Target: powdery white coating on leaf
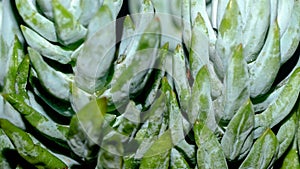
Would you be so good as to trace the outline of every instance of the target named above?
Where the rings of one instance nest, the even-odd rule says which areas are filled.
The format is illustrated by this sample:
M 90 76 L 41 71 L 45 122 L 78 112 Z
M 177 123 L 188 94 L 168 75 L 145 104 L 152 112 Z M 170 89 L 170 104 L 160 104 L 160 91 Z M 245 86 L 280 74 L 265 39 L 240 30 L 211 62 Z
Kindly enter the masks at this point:
M 205 121 L 205 122 L 211 129 L 211 125 L 215 125 L 216 124 L 208 120 L 208 118 L 212 113 L 212 100 L 210 95 L 211 91 L 210 75 L 209 74 L 207 66 L 203 66 L 199 71 L 194 82 L 191 94 L 189 112 L 188 110 L 188 115 L 190 123 L 193 125 L 196 120 L 196 119 Z
M 57 35 L 60 41 L 65 45 L 69 45 L 81 40 L 85 37 L 87 33 L 87 29 L 79 23 L 73 15 L 67 9 L 62 6 L 58 0 L 53 0 L 52 2 L 53 8 L 54 20 L 57 32 Z
M 38 76 L 41 83 L 46 89 L 46 90 L 54 96 L 60 99 L 67 101 L 69 101 L 70 93 L 70 83 L 66 77 L 66 75 L 58 71 L 57 71 L 51 67 L 44 61 L 42 57 L 38 52 L 31 48 L 28 48 L 29 55 L 34 68 L 36 71 Z
M 75 80 L 76 84 L 82 89 L 92 94 L 96 90 L 100 89 L 105 85 L 108 72 L 114 58 L 115 46 L 115 41 L 116 37 L 114 33 L 112 36 L 111 32 L 115 32 L 115 22 L 114 22 L 110 12 L 108 12 L 108 15 L 102 15 L 97 17 L 95 21 L 106 21 L 108 22 L 102 23 L 101 27 L 96 27 L 95 32 L 92 32 L 92 36 L 86 41 L 77 59 L 76 65 Z M 105 5 L 100 10 L 110 11 Z
M 239 46 L 237 46 L 230 60 L 229 60 L 227 72 L 224 81 L 225 88 L 224 91 L 224 111 L 222 115 L 221 113 L 221 118 L 223 122 L 228 123 L 232 118 L 237 111 L 244 103 L 249 97 L 249 78 L 247 65 L 245 60 L 243 56 L 243 51 L 241 43 Z
M 62 140 L 66 140 L 66 139 L 62 132 L 60 132 L 57 125 L 51 121 L 40 121 L 36 127 L 37 128 L 41 131 L 42 131 L 48 135 L 53 137 L 54 138 L 60 139 Z
M 242 31 L 243 31 L 243 36 L 242 40 L 244 51 L 243 50 L 244 56 L 247 62 L 251 62 L 255 60 L 256 59 L 258 54 L 265 42 L 265 37 L 267 33 L 269 27 L 270 13 L 270 4 L 269 0 L 258 0 L 254 1 L 252 0 L 250 1 L 246 1 L 248 2 L 246 10 L 246 14 L 244 18 L 243 19 L 243 23 L 244 23 Z
M 254 116 L 254 112 L 252 106 L 251 100 L 247 100 L 240 108 L 236 114 L 233 117 L 229 123 L 226 129 L 221 141 L 221 145 L 225 155 L 226 155 L 227 159 L 232 161 L 236 159 L 242 159 L 245 154 L 249 151 L 252 145 L 253 139 Z
M 75 112 L 76 112 L 80 111 L 83 107 L 91 101 L 93 97 L 94 96 L 77 87 L 75 83 L 72 83 L 72 86 L 70 98 L 71 105 Z
M 280 67 L 280 39 L 279 30 L 277 22 L 276 22 L 272 24 L 269 32 L 264 46 L 260 53 L 255 62 L 254 62 L 249 65 L 250 79 L 250 95 L 254 98 L 260 95 L 262 95 L 266 93 L 271 87 L 275 79 Z M 264 79 L 263 81 L 260 79 Z
M 271 167 L 273 165 L 275 158 L 276 160 L 276 155 L 278 151 L 278 142 L 275 135 L 274 134 L 270 129 L 267 129 L 262 136 L 259 137 L 255 142 L 246 158 L 243 162 L 239 168 L 240 169 L 244 169 L 255 168 L 262 169 Z
M 294 1 L 296 0 L 278 0 L 278 11 L 277 16 L 278 24 L 280 31 L 280 33 L 281 37 L 286 30 L 289 24 L 289 23 L 293 22 L 292 19 L 291 20 L 293 14 L 291 13 L 298 12 L 293 10 L 294 3 L 298 3 Z
M 294 111 L 292 116 L 283 123 L 279 129 L 276 135 L 279 145 L 279 150 L 277 155 L 277 159 L 279 159 L 286 151 L 293 141 L 294 139 L 297 127 L 298 119 L 296 112 L 297 111 Z
M 174 79 L 175 84 L 175 88 L 178 94 L 179 100 L 180 105 L 183 111 L 187 111 L 189 106 L 189 104 L 188 102 L 190 98 L 191 94 L 191 87 L 190 89 L 188 78 L 186 74 L 187 74 L 186 67 L 186 60 L 182 46 L 178 45 L 175 50 L 172 62 L 173 66 L 172 76 Z
M 300 74 L 300 68 L 296 68 L 293 72 L 284 88 L 281 92 L 278 98 L 272 102 L 268 108 L 266 110 L 259 114 L 255 115 L 255 123 L 254 138 L 256 138 L 260 136 L 267 128 L 272 127 L 279 123 L 281 121 L 290 113 L 296 102 L 299 94 L 300 88 L 299 84 Z
M 231 58 L 234 52 L 236 47 L 241 43 L 242 31 L 241 32 L 242 26 L 242 19 L 239 7 L 238 8 L 237 0 L 230 0 L 226 8 L 226 10 L 223 18 L 222 19 L 219 29 L 219 31 L 216 43 L 216 53 L 221 59 L 224 66 L 223 69 L 225 69 L 220 71 L 226 74 L 226 70 L 231 66 L 228 66 Z M 218 75 L 222 78 L 224 77 L 224 74 L 222 74 Z
M 34 158 L 38 157 L 39 153 L 35 151 L 35 150 L 33 147 L 35 146 L 31 144 L 33 143 L 29 143 L 25 140 L 22 139 L 24 138 L 17 133 L 12 133 L 12 139 L 15 140 L 14 143 L 15 147 L 17 148 L 19 153 L 25 156 L 29 155 L 31 157 L 29 158 Z
M 81 0 L 78 8 L 80 8 L 81 12 L 80 16 L 79 17 L 79 22 L 84 25 L 88 25 L 93 16 L 95 15 L 97 11 L 102 5 L 103 2 L 102 2 L 98 0 Z M 74 15 L 76 13 L 75 9 L 74 11 Z
M 25 0 L 16 0 L 16 5 L 18 9 L 19 13 L 23 19 L 30 27 L 41 35 L 48 40 L 53 42 L 57 42 L 56 33 L 55 27 L 53 22 L 49 20 L 42 15 L 38 13 L 38 11 L 31 0 L 26 0 L 26 2 L 23 1 Z
M 284 87 L 282 86 L 278 86 L 278 88 L 277 88 L 269 95 L 268 96 L 264 101 L 253 105 L 254 111 L 257 112 L 262 111 L 268 108 L 272 102 L 273 102 L 278 98 Z
M 285 32 L 281 35 L 280 44 L 281 60 L 281 64 L 283 64 L 289 59 L 292 57 L 298 46 L 300 39 L 300 1 L 295 1 L 294 4 L 292 11 L 291 18 Z
M 3 118 L 8 120 L 13 123 L 17 126 L 23 129 L 25 129 L 26 128 L 21 116 L 20 113 L 19 113 L 13 108 L 11 104 L 8 103 L 10 102 L 5 101 L 1 95 L 0 98 L 0 109 L 1 113 L 0 114 L 0 118 Z
M 174 148 L 172 148 L 171 151 L 171 156 L 170 167 L 174 169 L 179 168 L 189 169 L 190 168 L 188 163 L 182 155 Z
M 190 0 L 183 0 L 181 3 L 181 7 L 182 25 L 182 31 L 183 41 L 188 50 L 191 46 L 191 35 L 192 23 L 190 22 L 191 18 L 190 4 Z
M 227 169 L 228 167 L 226 162 L 225 155 L 224 155 L 220 144 L 213 132 L 204 124 L 200 122 L 196 122 L 194 127 L 196 143 L 198 148 L 196 158 L 197 156 L 197 164 L 198 168 L 204 169 L 217 168 Z
M 36 50 L 42 55 L 48 58 L 59 62 L 63 64 L 69 63 L 71 61 L 71 57 L 72 52 L 64 49 L 59 46 L 55 45 L 52 44 L 45 39 L 29 28 L 21 25 L 21 29 L 25 38 L 26 42 L 30 45 L 29 46 Z
M 209 63 L 209 41 L 208 36 L 206 31 L 205 33 L 205 28 L 206 28 L 203 22 L 203 18 L 200 16 L 202 15 L 198 15 L 192 28 L 191 48 L 190 51 L 189 57 L 191 73 L 194 79 L 195 79 L 198 72 L 203 65 L 208 65 Z

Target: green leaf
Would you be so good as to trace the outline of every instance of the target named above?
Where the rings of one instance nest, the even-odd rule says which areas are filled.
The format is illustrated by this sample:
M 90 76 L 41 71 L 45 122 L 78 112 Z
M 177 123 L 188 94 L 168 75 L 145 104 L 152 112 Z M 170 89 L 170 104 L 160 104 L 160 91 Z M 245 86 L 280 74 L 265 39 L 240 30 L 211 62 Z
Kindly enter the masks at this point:
M 15 94 L 7 94 L 3 95 L 4 99 L 10 103 L 29 123 L 31 125 L 38 131 L 45 136 L 51 140 L 54 140 L 63 145 L 66 141 L 66 135 L 69 129 L 67 126 L 61 125 L 54 122 L 43 115 L 41 114 L 26 103 L 23 101 L 23 97 L 19 95 Z
M 172 148 L 171 151 L 170 167 L 172 169 L 189 169 L 190 167 L 188 163 L 180 153 L 174 148 Z
M 169 43 L 165 43 L 159 50 L 155 66 L 158 70 L 154 71 L 154 81 L 150 89 L 149 90 L 148 96 L 146 97 L 144 107 L 147 108 L 151 106 L 156 99 L 160 89 L 161 81 L 166 72 L 165 71 L 164 67 L 169 48 Z
M 181 8 L 182 24 L 182 31 L 183 41 L 188 50 L 190 49 L 191 45 L 191 38 L 192 34 L 191 30 L 192 28 L 191 17 L 190 0 L 183 0 L 181 3 Z
M 296 112 L 292 112 L 294 113 L 283 123 L 282 124 L 279 129 L 276 135 L 279 145 L 279 150 L 277 155 L 277 159 L 279 159 L 286 151 L 289 147 L 293 141 L 296 132 L 298 119 Z
M 268 108 L 270 104 L 278 98 L 284 87 L 287 81 L 286 78 L 283 82 L 279 83 L 271 93 L 267 94 L 266 98 L 262 99 L 264 100 L 259 100 L 258 102 L 253 105 L 254 109 L 255 112 L 259 112 L 264 110 Z
M 57 0 L 53 0 L 52 2 L 54 18 L 55 27 L 57 30 L 57 35 L 59 39 L 59 40 L 62 44 L 67 45 L 73 44 L 76 42 L 83 40 L 83 39 L 87 33 L 87 29 L 79 23 L 69 11 Z
M 80 1 L 80 5 L 81 13 L 79 18 L 79 22 L 84 25 L 88 25 L 90 21 L 97 12 L 100 7 L 101 7 L 103 2 L 102 2 L 98 0 L 82 0 L 84 1 Z
M 97 12 L 91 19 L 88 26 L 88 32 L 86 40 L 92 38 L 94 34 L 101 30 L 106 30 L 104 29 L 106 26 L 115 25 L 112 23 L 114 20 L 113 15 L 111 9 L 106 5 L 102 5 L 97 11 Z
M 194 24 L 192 28 L 191 45 L 191 47 L 189 57 L 191 73 L 194 79 L 195 79 L 198 72 L 201 68 L 202 66 L 210 64 L 209 63 L 209 42 L 207 32 L 204 21 L 202 17 L 199 12 L 196 18 Z
M 108 0 L 104 0 L 103 5 L 107 5 L 112 12 L 113 18 L 116 19 L 121 8 L 123 3 L 123 0 L 112 0 L 114 1 Z
M 259 114 L 255 115 L 255 123 L 254 138 L 256 138 L 260 136 L 266 129 L 274 126 L 283 120 L 290 113 L 296 102 L 300 91 L 299 81 L 300 79 L 300 68 L 296 68 L 293 72 L 289 78 L 287 84 L 285 85 L 277 99 L 273 101 L 270 105 L 266 110 Z
M 243 19 L 244 24 L 243 27 L 243 36 L 242 40 L 244 51 L 243 50 L 244 56 L 247 62 L 251 62 L 255 60 L 257 58 L 258 54 L 263 46 L 265 42 L 266 35 L 269 27 L 270 13 L 270 2 L 267 0 L 263 0 L 259 1 L 247 1 L 246 15 Z
M 196 21 L 198 16 L 203 16 L 202 20 L 203 19 L 205 18 L 203 17 L 208 17 L 206 10 L 206 2 L 204 1 L 190 0 L 190 4 L 191 22 L 192 24 L 196 24 L 194 23 L 198 21 Z M 203 22 L 207 22 L 205 21 L 207 20 L 203 21 Z M 204 24 L 205 26 L 205 23 Z
M 237 112 L 233 117 L 229 123 L 222 138 L 221 143 L 222 148 L 227 159 L 231 161 L 238 159 L 242 159 L 249 151 L 252 145 L 253 141 L 254 116 L 254 113 L 251 101 L 248 99 L 240 108 Z
M 51 67 L 45 62 L 40 54 L 35 50 L 31 48 L 28 48 L 28 52 L 30 57 L 31 63 L 32 63 L 34 68 L 41 83 L 46 90 L 55 97 L 65 101 L 69 101 L 70 93 L 70 81 L 66 75 L 61 72 L 57 71 Z
M 20 128 L 24 129 L 26 128 L 23 120 L 19 112 L 16 110 L 14 108 L 10 103 L 6 101 L 4 97 L 1 94 L 0 96 L 0 109 L 1 113 L 0 114 L 0 118 L 3 118 L 8 120 Z
M 266 40 L 265 44 L 255 62 L 254 62 L 249 65 L 250 69 L 249 68 L 250 76 L 250 93 L 251 97 L 257 97 L 257 96 L 265 94 L 271 87 L 275 79 L 280 67 L 280 37 L 279 30 L 277 22 L 271 26 L 271 27 Z M 263 81 L 260 79 L 264 79 Z
M 284 33 L 282 34 L 281 35 L 280 44 L 281 60 L 281 64 L 283 64 L 291 58 L 297 49 L 299 43 L 300 33 L 300 2 L 298 1 L 293 1 L 293 8 L 291 11 L 291 19 L 286 19 L 289 20 L 290 20 Z M 285 15 L 290 12 L 284 10 L 281 14 Z M 287 21 L 283 19 L 283 23 Z M 284 4 L 286 3 L 281 2 Z M 280 31 L 281 33 L 281 28 Z
M 184 133 L 183 118 L 184 118 L 181 113 L 181 109 L 180 109 L 176 99 L 176 95 L 174 91 L 170 91 L 169 96 L 167 92 L 166 94 L 167 98 L 167 106 L 169 114 L 169 126 L 171 133 L 172 141 L 174 145 L 176 145 L 181 142 L 184 138 L 185 137 Z
M 15 88 L 15 84 L 16 80 L 18 67 L 20 64 L 24 56 L 23 47 L 19 40 L 17 36 L 16 35 L 12 48 L 10 49 L 8 62 L 7 73 L 4 80 L 4 87 L 3 92 L 6 93 L 14 93 L 16 92 Z
M 225 12 L 219 27 L 219 32 L 218 37 L 216 43 L 216 50 L 217 54 L 221 57 L 222 62 L 224 66 L 224 70 L 228 69 L 227 68 L 229 62 L 232 55 L 233 51 L 235 51 L 236 46 L 241 43 L 241 24 L 242 22 L 241 17 L 241 13 L 238 5 L 237 0 L 230 0 L 227 5 Z
M 124 112 L 118 112 L 123 114 L 117 117 L 115 122 L 112 127 L 116 129 L 119 132 L 129 137 L 132 137 L 135 133 L 141 121 L 140 118 L 141 114 L 141 110 L 137 108 L 137 107 L 133 101 L 129 101 L 129 102 Z M 141 131 L 142 129 L 138 130 Z M 136 137 L 137 139 L 137 136 Z
M 123 165 L 122 169 L 126 169 L 129 168 L 134 169 L 138 169 L 138 164 L 139 166 L 138 159 L 137 161 L 134 157 L 135 154 L 129 154 L 131 155 L 127 155 L 123 156 Z
M 274 134 L 270 129 L 267 129 L 255 142 L 246 158 L 243 162 L 239 168 L 239 169 L 243 169 L 254 168 L 264 169 L 268 168 L 272 166 L 275 159 L 276 159 L 276 155 L 278 151 L 278 142 L 275 135 Z
M 289 23 L 293 22 L 292 19 L 292 15 L 299 12 L 296 11 L 294 7 L 298 5 L 294 4 L 298 2 L 297 1 L 291 0 L 280 0 L 278 1 L 277 18 L 278 24 L 280 31 L 280 36 L 282 36 L 286 31 L 289 24 Z M 298 9 L 299 11 L 299 8 Z
M 75 112 L 77 112 L 81 110 L 85 105 L 89 103 L 94 96 L 91 94 L 81 89 L 73 82 L 71 85 L 71 92 L 70 99 L 71 105 Z
M 196 165 L 196 146 L 193 144 L 189 144 L 185 139 L 183 140 L 178 144 L 177 144 L 175 148 L 179 151 L 188 163 L 191 167 L 192 166 Z
M 144 156 L 141 161 L 140 168 L 143 169 L 147 169 L 151 168 L 156 169 L 166 169 L 169 167 L 170 153 L 171 148 L 173 147 L 171 135 L 171 131 L 169 130 L 168 130 L 163 134 L 155 141 L 144 155 Z
M 16 2 L 16 6 L 18 10 L 21 17 L 22 17 L 26 24 L 27 24 L 34 30 L 42 36 L 48 40 L 53 42 L 57 42 L 56 32 L 55 27 L 52 21 L 49 20 L 39 13 L 38 14 L 38 10 L 34 4 L 33 1 L 27 0 L 26 1 L 20 0 L 15 0 Z
M 53 10 L 51 0 L 36 0 L 36 5 L 40 10 L 39 12 L 41 13 L 45 16 L 50 20 L 53 21 Z
M 182 46 L 179 44 L 178 44 L 174 52 L 174 55 L 172 60 L 173 68 L 172 72 L 172 76 L 174 79 L 175 84 L 175 88 L 177 92 L 179 98 L 179 102 L 181 107 L 183 111 L 187 111 L 189 106 L 189 100 L 191 96 L 191 88 L 190 88 L 187 74 L 186 65 L 186 60 Z
M 195 125 L 194 126 L 194 131 L 196 144 L 198 148 L 197 153 L 197 164 L 198 168 L 204 169 L 217 168 L 228 169 L 226 161 L 225 156 L 221 147 L 221 146 L 213 132 L 209 129 L 206 125 L 199 121 L 196 121 Z
M 68 143 L 71 148 L 75 154 L 86 159 L 91 159 L 97 156 L 99 148 L 99 144 L 102 139 L 102 127 L 105 120 L 104 116 L 106 112 L 106 99 L 100 99 L 96 100 L 94 99 L 82 109 L 71 119 L 69 132 L 68 133 Z
M 135 137 L 136 139 L 140 139 L 141 140 L 159 136 L 159 132 L 161 127 L 163 113 L 166 111 L 166 98 L 164 94 L 162 93 L 159 98 L 156 99 L 150 108 L 146 113 L 143 118 L 147 119 L 148 120 L 144 123 L 143 124 L 137 133 Z
M 7 158 L 7 156 L 5 156 L 4 151 L 8 149 L 14 149 L 14 147 L 12 143 L 8 137 L 7 137 L 5 133 L 1 128 L 0 131 L 0 167 L 2 168 L 9 169 L 11 168 Z
M 299 154 L 297 149 L 296 146 L 293 146 L 287 153 L 287 154 L 284 159 L 282 164 L 281 169 L 299 169 L 300 167 L 300 163 Z
M 25 56 L 19 65 L 16 74 L 17 72 L 17 75 L 15 81 L 16 85 L 15 86 L 16 94 L 17 94 L 23 97 L 24 100 L 28 100 L 29 98 L 28 96 L 26 87 L 27 85 L 29 75 L 30 59 L 28 55 L 25 55 Z
M 107 134 L 103 139 L 102 143 L 101 144 L 101 149 L 99 152 L 98 156 L 96 169 L 113 168 L 121 168 L 122 166 L 122 157 L 124 154 L 124 149 L 123 145 L 121 141 L 124 140 L 124 136 L 117 132 L 112 130 L 112 131 Z
M 16 7 L 15 9 L 14 1 L 12 0 L 4 0 L 6 1 L 1 1 L 3 6 L 2 7 L 2 16 L 1 33 L 2 38 L 3 36 L 3 41 L 7 47 L 8 47 L 12 46 L 15 36 L 17 36 L 21 43 L 24 44 L 24 40 L 21 30 L 20 32 L 19 22 L 15 14 L 18 11 L 15 11 Z
M 149 73 L 148 75 L 149 70 L 153 69 L 156 60 L 158 48 L 160 41 L 160 21 L 154 18 L 151 23 L 148 26 L 148 27 L 142 35 L 140 41 L 138 41 L 138 46 L 131 48 L 131 53 L 126 56 L 126 61 L 122 62 L 119 67 L 115 68 L 115 72 L 111 84 L 112 85 L 110 93 L 111 93 L 111 98 L 109 101 L 115 104 L 117 107 L 122 105 L 128 101 L 130 94 L 139 93 L 144 88 L 146 83 L 149 78 Z
M 27 43 L 28 43 L 29 46 L 37 51 L 42 55 L 48 58 L 59 62 L 63 64 L 66 64 L 70 62 L 71 60 L 71 56 L 72 52 L 64 49 L 59 46 L 52 44 L 39 35 L 35 32 L 29 28 L 25 26 L 22 25 L 20 26 Z
M 116 64 L 121 64 L 119 63 L 123 62 L 126 57 L 126 55 L 129 50 L 129 44 L 134 40 L 135 26 L 129 15 L 128 15 L 124 18 L 123 27 L 122 38 L 121 40 L 119 49 L 118 54 L 118 58 L 116 62 Z
M 224 81 L 225 88 L 224 97 L 225 97 L 224 104 L 225 105 L 223 115 L 222 113 L 221 119 L 225 124 L 229 122 L 237 111 L 245 102 L 249 97 L 249 91 L 248 87 L 249 83 L 248 68 L 243 56 L 243 51 L 242 46 L 241 44 L 236 47 L 236 48 L 233 53 L 232 57 L 229 61 L 227 72 Z
M 71 106 L 71 103 L 68 101 L 60 100 L 47 91 L 45 87 L 43 87 L 43 86 L 38 78 L 38 76 L 35 70 L 31 66 L 29 80 L 31 86 L 32 86 L 34 94 L 40 98 L 44 102 L 52 109 L 56 111 L 53 113 L 58 113 L 63 116 L 68 117 L 70 117 L 75 113 Z
M 113 61 L 115 55 L 116 35 L 110 33 L 115 31 L 116 27 L 115 22 L 112 22 L 113 20 L 110 10 L 107 6 L 102 6 L 89 26 L 89 38 L 85 42 L 83 47 L 78 56 L 76 64 L 75 77 L 75 82 L 78 87 L 84 90 L 89 93 L 92 93 L 96 91 L 100 90 L 104 87 L 107 82 L 107 77 Z
M 8 121 L 4 119 L 0 119 L 0 126 L 11 141 L 20 155 L 27 161 L 32 164 L 36 167 L 41 169 L 44 168 L 67 168 L 66 164 L 65 164 L 58 158 L 52 154 L 46 149 L 42 147 L 41 147 L 39 143 L 35 144 L 28 133 L 25 132 Z
M 134 23 L 136 23 L 136 30 L 138 34 L 144 32 L 147 28 L 151 21 L 154 19 L 155 9 L 153 5 L 152 0 L 141 0 L 141 5 L 139 7 L 139 13 L 141 13 L 141 15 L 137 14 L 138 15 L 133 15 L 132 14 Z
M 192 88 L 192 95 L 190 101 L 190 105 L 188 113 L 189 120 L 193 125 L 196 120 L 196 119 L 200 120 L 204 122 L 208 125 L 210 125 L 213 123 L 208 120 L 210 115 L 212 111 L 212 105 L 211 92 L 210 74 L 209 74 L 207 66 L 203 66 L 198 72 Z

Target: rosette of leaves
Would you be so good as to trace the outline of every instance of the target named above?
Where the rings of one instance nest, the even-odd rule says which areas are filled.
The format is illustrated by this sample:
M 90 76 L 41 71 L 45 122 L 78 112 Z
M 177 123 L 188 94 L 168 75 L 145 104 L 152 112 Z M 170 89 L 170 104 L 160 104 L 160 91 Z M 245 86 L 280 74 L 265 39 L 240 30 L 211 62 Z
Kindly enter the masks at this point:
M 300 67 L 299 54 L 300 28 L 300 0 L 263 0 L 259 1 L 239 0 L 210 1 L 206 0 L 176 0 L 170 5 L 168 1 L 145 0 L 128 1 L 116 0 L 2 0 L 1 14 L 0 97 L 0 168 L 200 168 L 299 168 L 300 131 L 299 118 Z M 132 14 L 122 18 L 123 14 Z

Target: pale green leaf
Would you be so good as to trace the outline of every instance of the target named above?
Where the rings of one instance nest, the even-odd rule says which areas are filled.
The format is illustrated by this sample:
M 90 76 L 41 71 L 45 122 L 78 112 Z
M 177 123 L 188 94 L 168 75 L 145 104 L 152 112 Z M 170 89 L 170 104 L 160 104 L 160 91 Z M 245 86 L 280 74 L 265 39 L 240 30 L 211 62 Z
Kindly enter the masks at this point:
M 253 139 L 254 116 L 254 113 L 251 101 L 247 100 L 240 108 L 237 112 L 233 117 L 229 123 L 222 138 L 221 143 L 222 148 L 227 159 L 231 161 L 238 159 L 242 159 L 249 151 L 252 145 Z
M 240 169 L 247 169 L 251 168 L 264 169 L 271 167 L 276 158 L 276 155 L 278 151 L 278 142 L 275 135 L 274 134 L 270 129 L 267 129 L 255 142 L 246 158 L 243 162 L 239 168 Z
M 29 28 L 25 26 L 21 25 L 21 29 L 26 40 L 29 46 L 37 51 L 42 55 L 48 58 L 59 62 L 63 64 L 66 64 L 70 62 L 71 60 L 71 56 L 72 52 L 64 49 L 62 47 L 52 44 L 45 39 Z
M 269 32 L 264 46 L 260 53 L 255 62 L 254 62 L 249 65 L 250 69 L 249 71 L 250 73 L 250 93 L 251 97 L 257 97 L 257 96 L 265 94 L 271 87 L 275 79 L 280 67 L 280 39 L 279 30 L 277 22 L 275 22 L 271 27 Z M 264 79 L 263 81 L 261 80 Z
M 295 104 L 299 94 L 300 88 L 299 84 L 300 74 L 300 68 L 296 68 L 288 80 L 287 84 L 285 85 L 277 99 L 273 101 L 270 105 L 266 110 L 259 114 L 255 115 L 255 126 L 254 137 L 256 138 L 260 136 L 266 129 L 274 126 L 284 119 L 291 111 Z
M 16 6 L 18 10 L 20 15 L 27 24 L 34 30 L 42 36 L 48 40 L 53 42 L 57 42 L 56 32 L 55 27 L 53 22 L 49 20 L 39 13 L 35 6 L 31 0 L 16 0 Z

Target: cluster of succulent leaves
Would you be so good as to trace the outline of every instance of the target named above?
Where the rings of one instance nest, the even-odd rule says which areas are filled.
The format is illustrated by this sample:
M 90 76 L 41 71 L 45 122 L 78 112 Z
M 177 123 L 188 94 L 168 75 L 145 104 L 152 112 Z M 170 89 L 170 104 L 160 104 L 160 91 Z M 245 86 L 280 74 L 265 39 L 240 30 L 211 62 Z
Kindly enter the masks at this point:
M 300 168 L 300 105 L 299 101 L 300 79 L 299 43 L 300 39 L 300 0 L 222 0 L 217 1 L 201 0 L 133 0 L 129 1 L 117 0 L 2 0 L 1 4 L 0 89 L 0 168 L 163 168 Z M 121 18 L 120 10 L 128 9 L 131 15 Z

